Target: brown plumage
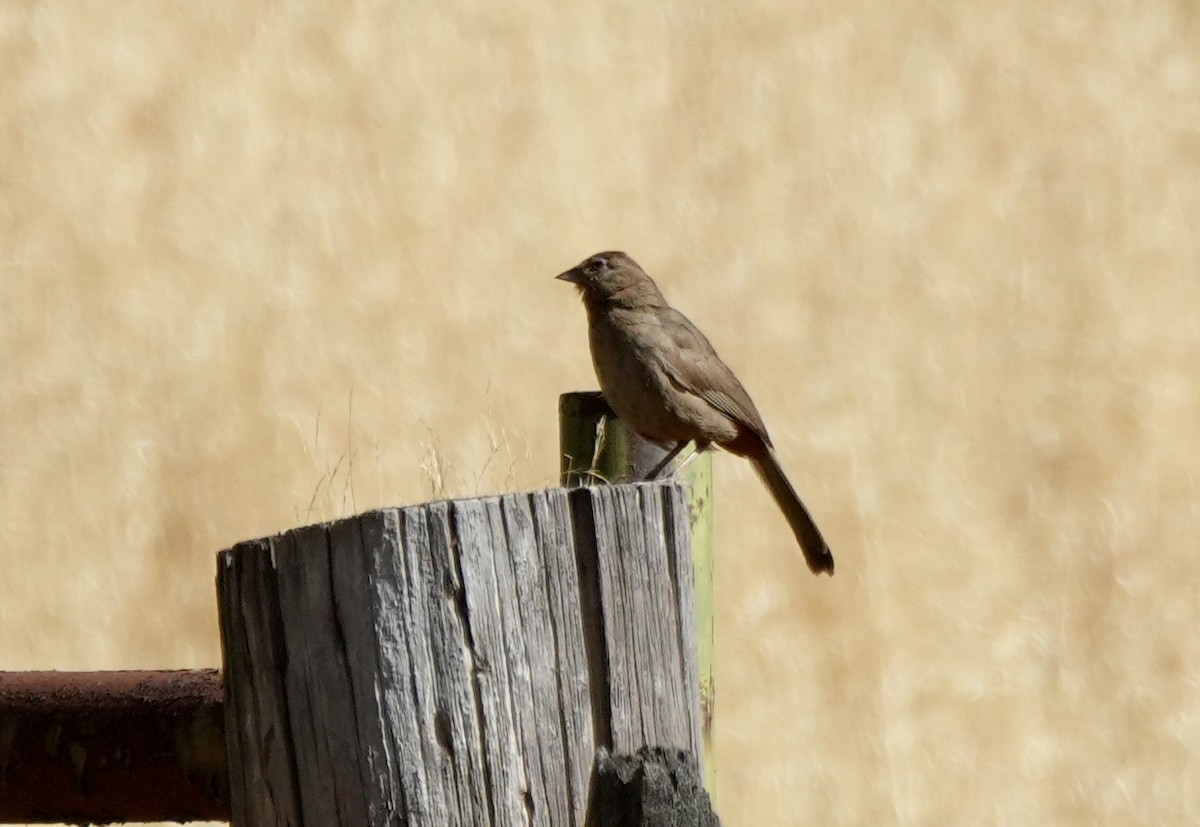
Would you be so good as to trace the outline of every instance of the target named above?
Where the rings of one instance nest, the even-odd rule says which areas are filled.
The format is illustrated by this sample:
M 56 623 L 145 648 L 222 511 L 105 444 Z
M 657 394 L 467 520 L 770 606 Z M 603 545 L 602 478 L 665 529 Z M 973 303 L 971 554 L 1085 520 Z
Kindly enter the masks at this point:
M 676 445 L 694 440 L 699 451 L 715 445 L 751 460 L 789 523 L 812 572 L 833 574 L 834 560 L 826 542 L 780 466 L 761 416 L 738 379 L 719 357 L 705 336 L 682 314 L 670 307 L 651 278 L 626 254 L 619 252 L 598 253 L 557 277 L 577 285 L 587 311 L 591 352 L 600 386 L 610 406 L 626 424 L 643 437 L 659 443 Z

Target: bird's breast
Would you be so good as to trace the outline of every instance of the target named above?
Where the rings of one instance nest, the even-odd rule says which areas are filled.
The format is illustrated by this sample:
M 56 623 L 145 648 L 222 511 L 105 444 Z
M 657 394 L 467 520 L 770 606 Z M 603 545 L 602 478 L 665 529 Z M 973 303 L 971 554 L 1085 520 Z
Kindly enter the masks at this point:
M 736 431 L 727 418 L 713 413 L 705 403 L 693 394 L 683 390 L 671 381 L 667 363 L 672 342 L 654 313 L 611 309 L 604 312 L 589 313 L 589 337 L 593 361 L 599 383 L 608 403 L 622 420 L 643 437 L 665 443 L 698 439 L 714 441 L 731 438 Z

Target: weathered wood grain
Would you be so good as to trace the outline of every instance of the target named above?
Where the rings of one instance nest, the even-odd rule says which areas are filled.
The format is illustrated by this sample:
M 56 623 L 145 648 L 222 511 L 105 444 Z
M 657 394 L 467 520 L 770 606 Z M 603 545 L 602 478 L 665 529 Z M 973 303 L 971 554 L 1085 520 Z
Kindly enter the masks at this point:
M 228 693 L 227 718 L 234 825 L 583 825 L 597 748 L 631 753 L 644 746 L 669 747 L 701 754 L 686 497 L 680 486 L 669 483 L 514 494 L 382 510 L 237 546 L 222 553 L 218 583 Z
M 249 825 L 300 825 L 300 806 L 290 729 L 290 717 L 283 677 L 285 662 L 272 544 L 269 540 L 252 540 L 221 554 L 217 586 L 221 597 L 221 633 L 226 671 L 226 741 L 229 758 L 231 811 L 238 814 L 239 823 Z M 245 677 L 239 680 L 228 680 L 228 669 L 237 667 Z

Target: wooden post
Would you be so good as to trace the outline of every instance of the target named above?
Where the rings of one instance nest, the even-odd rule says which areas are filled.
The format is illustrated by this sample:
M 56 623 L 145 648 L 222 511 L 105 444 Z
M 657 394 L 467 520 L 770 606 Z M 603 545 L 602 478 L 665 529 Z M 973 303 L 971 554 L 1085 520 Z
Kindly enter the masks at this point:
M 233 825 L 263 825 L 584 825 L 588 819 L 596 749 L 629 754 L 644 746 L 672 747 L 703 756 L 695 657 L 688 505 L 683 486 L 667 483 L 535 492 L 390 509 L 241 544 L 219 555 L 218 592 L 227 688 L 226 727 Z
M 561 483 L 572 486 L 639 481 L 661 462 L 668 449 L 640 437 L 629 429 L 618 419 L 599 392 L 576 392 L 561 395 L 559 401 Z M 716 762 L 713 732 L 713 715 L 715 703 L 715 677 L 713 579 L 714 542 L 713 523 L 713 475 L 711 452 L 696 458 L 680 476 L 689 486 L 692 562 L 695 575 L 695 631 L 697 641 L 706 780 L 709 792 L 715 797 Z

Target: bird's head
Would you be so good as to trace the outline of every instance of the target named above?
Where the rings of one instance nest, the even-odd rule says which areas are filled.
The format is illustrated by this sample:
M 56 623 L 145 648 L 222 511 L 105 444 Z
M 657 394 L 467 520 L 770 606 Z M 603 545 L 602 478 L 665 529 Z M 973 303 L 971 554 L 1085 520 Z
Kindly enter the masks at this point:
M 576 285 L 586 300 L 603 301 L 628 292 L 641 292 L 648 286 L 657 295 L 657 289 L 650 278 L 634 260 L 623 252 L 609 251 L 593 255 L 556 278 Z

